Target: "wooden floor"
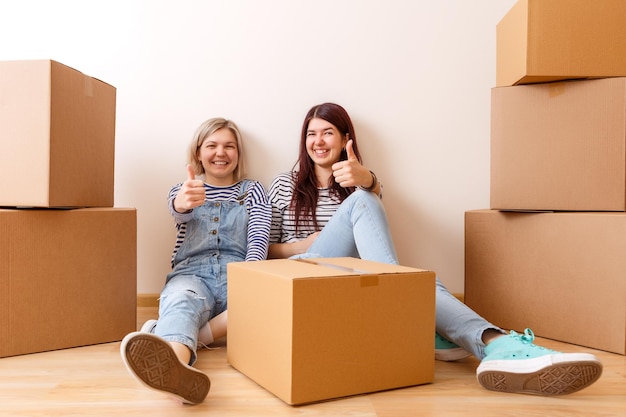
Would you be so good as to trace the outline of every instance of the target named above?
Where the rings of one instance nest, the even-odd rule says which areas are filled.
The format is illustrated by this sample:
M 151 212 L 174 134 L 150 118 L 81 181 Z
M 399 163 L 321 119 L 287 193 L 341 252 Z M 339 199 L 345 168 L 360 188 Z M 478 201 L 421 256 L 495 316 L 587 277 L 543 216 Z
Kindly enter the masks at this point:
M 568 396 L 546 398 L 526 395 L 496 393 L 482 389 L 475 380 L 476 359 L 469 358 L 457 363 L 436 363 L 434 384 L 425 385 L 353 397 L 298 407 L 288 406 L 227 364 L 225 347 L 200 351 L 197 367 L 209 375 L 213 384 L 205 402 L 195 406 L 184 406 L 156 392 L 144 388 L 127 373 L 119 354 L 119 343 L 113 343 L 0 359 L 0 416 L 162 416 L 201 415 L 225 417 L 230 416 L 349 416 L 354 417 L 367 416 L 390 417 L 413 416 L 551 416 L 626 416 L 626 357 L 541 339 L 537 342 L 549 348 L 565 351 L 591 351 L 598 355 L 604 365 L 603 375 L 597 383 L 585 390 Z M 156 309 L 139 307 L 138 324 L 156 316 Z

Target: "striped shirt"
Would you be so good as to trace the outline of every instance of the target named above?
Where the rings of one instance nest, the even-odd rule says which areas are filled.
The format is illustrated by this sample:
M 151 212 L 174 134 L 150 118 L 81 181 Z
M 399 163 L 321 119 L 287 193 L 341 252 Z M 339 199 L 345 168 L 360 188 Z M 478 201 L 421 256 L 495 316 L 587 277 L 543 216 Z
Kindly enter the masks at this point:
M 271 210 L 264 187 L 258 181 L 247 180 L 247 190 L 241 189 L 245 181 L 240 181 L 233 185 L 226 187 L 217 187 L 204 183 L 206 201 L 226 201 L 239 202 L 242 194 L 246 192 L 244 200 L 248 216 L 247 251 L 245 261 L 264 260 L 267 256 Z M 174 266 L 174 259 L 185 237 L 187 226 L 187 222 L 193 218 L 192 211 L 179 213 L 174 210 L 174 200 L 183 183 L 179 183 L 172 187 L 168 195 L 168 208 L 176 223 L 177 233 L 175 245 L 172 256 L 172 266 Z
M 268 194 L 272 209 L 271 227 L 270 234 L 270 244 L 279 243 L 291 243 L 302 240 L 316 231 L 311 220 L 300 218 L 300 223 L 297 234 L 296 232 L 294 211 L 290 206 L 295 184 L 294 175 L 290 172 L 279 174 L 272 182 L 269 189 Z M 341 202 L 338 196 L 331 194 L 329 188 L 318 188 L 319 194 L 316 211 L 317 221 L 320 228 L 324 227 L 340 206 Z

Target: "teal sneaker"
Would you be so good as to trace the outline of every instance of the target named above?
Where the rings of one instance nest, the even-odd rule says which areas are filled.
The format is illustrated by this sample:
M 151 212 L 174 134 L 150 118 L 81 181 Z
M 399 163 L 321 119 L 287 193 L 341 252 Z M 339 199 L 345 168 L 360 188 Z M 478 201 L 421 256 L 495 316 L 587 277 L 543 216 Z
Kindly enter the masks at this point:
M 477 380 L 485 389 L 502 392 L 530 394 L 547 396 L 569 394 L 586 388 L 598 380 L 602 372 L 602 364 L 594 355 L 587 353 L 563 353 L 538 346 L 533 343 L 535 337 L 531 329 L 526 329 L 522 335 L 512 331 L 508 335 L 495 339 L 485 347 L 485 356 L 477 369 Z
M 454 343 L 444 338 L 437 333 L 435 333 L 435 359 L 441 361 L 455 361 L 471 356 L 471 353 L 468 352 Z

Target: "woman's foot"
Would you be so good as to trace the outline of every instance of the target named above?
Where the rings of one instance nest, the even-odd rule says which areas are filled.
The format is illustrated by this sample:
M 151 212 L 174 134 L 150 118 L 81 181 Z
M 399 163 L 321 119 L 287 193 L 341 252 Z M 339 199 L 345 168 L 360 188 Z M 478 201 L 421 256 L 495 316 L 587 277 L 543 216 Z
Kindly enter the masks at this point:
M 602 364 L 594 355 L 587 353 L 563 353 L 538 346 L 533 344 L 534 334 L 530 329 L 526 329 L 523 335 L 512 331 L 508 335 L 497 338 L 490 342 L 485 348 L 485 356 L 477 369 L 477 379 L 485 389 L 502 392 L 531 394 L 545 396 L 568 394 L 578 391 L 591 385 L 599 378 L 602 372 Z
M 435 359 L 441 361 L 455 361 L 463 359 L 472 355 L 468 352 L 454 343 L 444 338 L 437 333 L 435 333 Z
M 134 332 L 129 334 L 123 339 L 120 347 L 122 359 L 130 373 L 141 383 L 148 388 L 162 392 L 174 397 L 184 403 L 197 404 L 205 400 L 210 388 L 210 380 L 205 374 L 198 370 L 181 362 L 168 342 L 156 335 L 144 332 Z

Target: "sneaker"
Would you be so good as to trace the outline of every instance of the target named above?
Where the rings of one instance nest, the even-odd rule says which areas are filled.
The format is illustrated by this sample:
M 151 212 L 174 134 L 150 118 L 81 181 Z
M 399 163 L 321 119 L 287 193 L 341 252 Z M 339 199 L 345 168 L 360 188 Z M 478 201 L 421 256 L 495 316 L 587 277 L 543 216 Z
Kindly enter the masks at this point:
M 152 319 L 145 322 L 139 331 L 143 333 L 153 333 L 155 328 L 157 324 L 157 320 L 153 319 Z
M 444 338 L 437 333 L 435 333 L 435 359 L 441 361 L 456 361 L 471 356 L 471 353 L 468 352 L 454 343 Z
M 532 394 L 546 396 L 568 394 L 578 391 L 589 386 L 599 379 L 602 372 L 602 364 L 594 355 L 587 353 L 562 353 L 532 344 L 535 338 L 531 329 L 526 329 L 522 335 L 512 331 L 508 335 L 495 339 L 485 347 L 485 356 L 477 369 L 477 380 L 485 389 L 502 392 Z
M 181 362 L 168 342 L 158 336 L 148 333 L 134 332 L 129 334 L 122 340 L 120 348 L 123 361 L 130 373 L 141 383 L 148 388 L 162 392 L 174 397 L 184 403 L 197 404 L 205 400 L 210 388 L 210 380 L 205 374 Z

